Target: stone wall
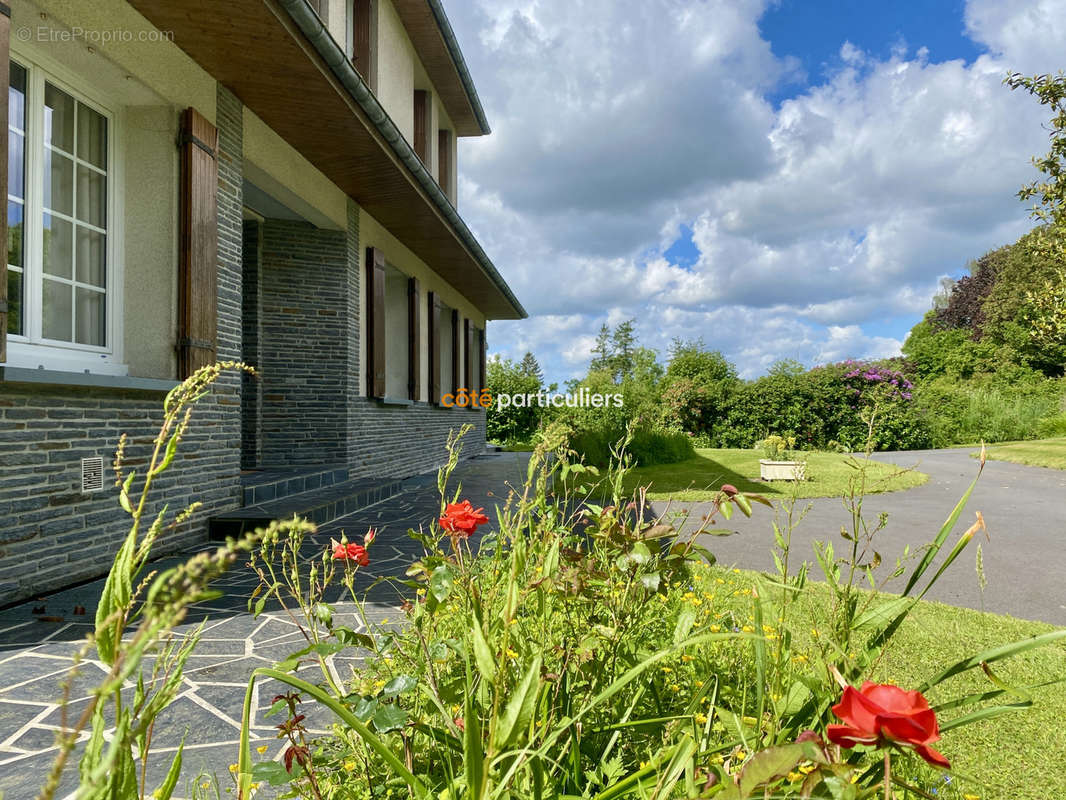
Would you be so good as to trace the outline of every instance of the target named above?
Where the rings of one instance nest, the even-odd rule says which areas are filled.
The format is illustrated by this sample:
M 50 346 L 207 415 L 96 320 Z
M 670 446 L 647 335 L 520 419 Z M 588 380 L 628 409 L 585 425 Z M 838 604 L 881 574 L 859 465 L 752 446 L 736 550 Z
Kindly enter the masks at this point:
M 262 243 L 260 346 L 262 410 L 262 464 L 267 467 L 344 463 L 347 453 L 348 351 L 358 343 L 349 338 L 347 306 L 349 294 L 346 237 L 343 231 L 321 230 L 306 222 L 269 219 L 262 226 Z
M 162 417 L 163 392 L 92 386 L 62 386 L 60 378 L 53 384 L 0 381 L 0 548 L 0 603 L 12 602 L 105 574 L 131 523 L 118 504 L 111 465 L 120 434 L 128 434 L 127 468 L 144 472 Z M 148 522 L 164 502 L 174 514 L 195 500 L 205 505 L 179 529 L 168 531 L 158 542 L 155 553 L 164 554 L 204 539 L 209 515 L 240 506 L 240 375 L 230 372 L 217 381 L 213 394 L 202 399 L 194 412 L 192 427 L 173 464 L 156 485 Z M 218 87 L 219 158 L 218 215 L 218 359 L 241 359 L 242 211 L 242 113 L 240 101 L 228 90 Z M 81 458 L 102 456 L 105 466 L 105 489 L 88 495 L 81 492 Z M 136 209 L 130 209 L 130 224 L 136 224 Z
M 450 431 L 458 431 L 465 423 L 475 426 L 463 439 L 463 458 L 477 455 L 485 452 L 485 412 L 454 408 L 442 408 L 424 403 L 409 405 L 385 405 L 373 399 L 357 398 L 351 404 L 355 421 L 352 440 L 352 455 L 349 466 L 352 478 L 404 477 L 435 470 L 447 460 L 446 442 Z

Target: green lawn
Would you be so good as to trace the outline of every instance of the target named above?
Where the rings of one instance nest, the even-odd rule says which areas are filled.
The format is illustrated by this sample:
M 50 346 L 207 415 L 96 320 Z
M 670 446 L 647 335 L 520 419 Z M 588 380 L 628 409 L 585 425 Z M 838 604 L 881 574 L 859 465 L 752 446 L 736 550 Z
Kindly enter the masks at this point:
M 807 498 L 844 495 L 848 490 L 849 482 L 858 475 L 849 456 L 835 453 L 805 452 L 807 480 L 800 482 L 762 482 L 758 480 L 761 451 L 734 449 L 698 449 L 694 458 L 678 463 L 634 468 L 626 477 L 626 489 L 631 492 L 640 486 L 651 486 L 647 496 L 652 500 L 673 499 L 690 502 L 710 500 L 723 483 L 733 484 L 738 490 L 787 497 Z M 867 468 L 867 493 L 877 493 L 912 488 L 925 482 L 929 476 L 913 470 L 905 470 L 885 463 L 870 461 Z
M 939 786 L 935 796 L 955 800 L 970 793 L 984 800 L 1041 800 L 1066 797 L 1066 737 L 1062 737 L 1061 722 L 1066 716 L 1066 682 L 1035 689 L 1031 708 L 947 731 L 937 747 L 951 760 L 957 788 L 948 789 L 933 769 L 922 769 L 920 779 L 924 789 Z M 885 658 L 878 666 L 874 680 L 911 688 L 955 662 L 990 648 L 1054 630 L 1055 626 L 930 602 L 921 602 L 896 634 Z M 1066 677 L 1066 642 L 1060 641 L 996 663 L 994 669 L 996 677 L 1015 687 L 1044 683 Z M 808 629 L 825 629 L 830 599 L 825 584 L 812 583 L 802 596 L 790 629 L 796 633 L 792 652 L 805 652 L 811 641 Z M 751 596 L 720 589 L 751 588 L 755 572 L 712 568 L 706 572 L 708 586 L 724 579 L 716 595 L 741 615 L 750 614 Z M 979 668 L 949 680 L 928 694 L 933 704 L 971 693 L 990 691 L 995 688 Z M 944 713 L 943 722 L 956 715 Z
M 1028 465 L 1045 467 L 1066 470 L 1066 437 L 1039 440 L 1023 441 L 991 445 L 987 446 L 987 458 L 995 460 L 999 460 Z M 979 449 L 973 453 L 974 458 L 979 456 Z

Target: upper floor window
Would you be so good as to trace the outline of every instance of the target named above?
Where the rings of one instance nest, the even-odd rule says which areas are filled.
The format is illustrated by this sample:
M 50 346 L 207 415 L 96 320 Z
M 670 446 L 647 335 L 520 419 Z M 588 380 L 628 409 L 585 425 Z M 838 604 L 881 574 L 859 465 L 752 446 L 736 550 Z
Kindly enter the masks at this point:
M 113 288 L 110 205 L 113 186 L 111 147 L 113 135 L 111 115 L 33 65 L 12 62 L 9 96 L 8 274 L 10 363 L 20 346 L 39 345 L 81 352 L 86 356 L 106 355 L 112 347 L 109 304 Z

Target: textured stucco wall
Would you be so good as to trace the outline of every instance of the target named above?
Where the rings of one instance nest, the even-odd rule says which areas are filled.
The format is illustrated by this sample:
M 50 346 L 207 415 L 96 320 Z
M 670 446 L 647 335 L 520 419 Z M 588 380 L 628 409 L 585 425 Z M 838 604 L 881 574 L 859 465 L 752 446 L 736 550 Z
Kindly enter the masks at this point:
M 347 227 L 347 195 L 249 109 L 243 110 L 244 136 L 244 175 L 254 184 L 317 226 L 342 231 Z
M 81 74 L 96 76 L 101 72 L 101 60 L 111 61 L 161 98 L 179 108 L 194 106 L 214 123 L 216 114 L 216 81 L 173 42 L 161 41 L 141 41 L 141 33 L 157 32 L 156 28 L 124 0 L 39 0 L 35 4 L 24 0 L 11 0 L 13 33 L 24 25 L 35 31 L 40 27 L 79 27 L 86 30 L 107 31 L 118 30 L 129 31 L 128 41 L 93 42 L 91 54 L 85 42 L 78 40 L 70 42 L 48 42 L 47 46 L 56 54 L 83 61 L 78 68 Z
M 377 30 L 378 83 L 376 93 L 379 101 L 409 143 L 413 141 L 413 92 L 415 88 L 415 52 L 399 17 L 390 0 L 379 0 L 377 14 L 378 25 Z
M 126 363 L 132 376 L 172 379 L 177 371 L 175 347 L 177 320 L 178 201 L 179 157 L 175 144 L 178 127 L 178 111 L 170 106 L 131 106 L 125 112 L 125 274 L 124 334 Z

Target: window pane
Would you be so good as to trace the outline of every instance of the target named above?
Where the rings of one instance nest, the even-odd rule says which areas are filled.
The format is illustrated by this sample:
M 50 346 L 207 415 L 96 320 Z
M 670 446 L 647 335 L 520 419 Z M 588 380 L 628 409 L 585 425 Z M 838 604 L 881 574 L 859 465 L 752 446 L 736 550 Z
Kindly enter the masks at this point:
M 8 265 L 23 267 L 23 214 L 24 208 L 19 202 L 8 201 L 8 234 L 7 251 Z
M 25 131 L 25 103 L 26 81 L 26 69 L 11 61 L 10 66 L 9 109 L 9 126 Z
M 7 333 L 12 334 L 22 335 L 22 320 L 21 316 L 22 296 L 22 277 L 21 273 L 9 270 L 7 274 L 8 306 L 8 312 Z
M 43 234 L 43 263 L 45 273 L 67 279 L 72 279 L 73 247 L 73 224 L 67 221 L 44 213 L 43 218 L 44 229 Z
M 77 110 L 78 120 L 78 158 L 88 162 L 102 169 L 107 170 L 107 120 L 101 115 L 80 103 Z
M 44 148 L 45 162 L 44 206 L 48 209 L 73 216 L 73 173 L 74 163 L 72 159 Z
M 76 275 L 78 281 L 103 288 L 106 280 L 106 236 L 78 225 L 76 261 L 77 266 Z
M 72 97 L 49 83 L 45 84 L 44 141 L 62 149 L 69 153 L 73 153 L 74 146 L 75 103 Z
M 66 341 L 72 341 L 71 329 L 72 323 L 72 285 L 58 282 L 46 278 L 43 282 L 43 334 L 44 338 Z
M 20 134 L 9 130 L 8 173 L 9 178 L 8 189 L 8 195 L 24 199 L 25 195 L 24 181 L 25 147 L 24 137 Z
M 77 298 L 76 313 L 76 341 L 81 344 L 103 346 L 105 342 L 104 330 L 105 318 L 105 293 L 89 289 L 77 288 L 76 293 Z
M 77 168 L 77 184 L 78 188 L 77 203 L 77 218 L 82 221 L 87 222 L 98 227 L 106 227 L 107 221 L 106 216 L 107 180 L 105 176 L 89 168 L 79 164 Z

